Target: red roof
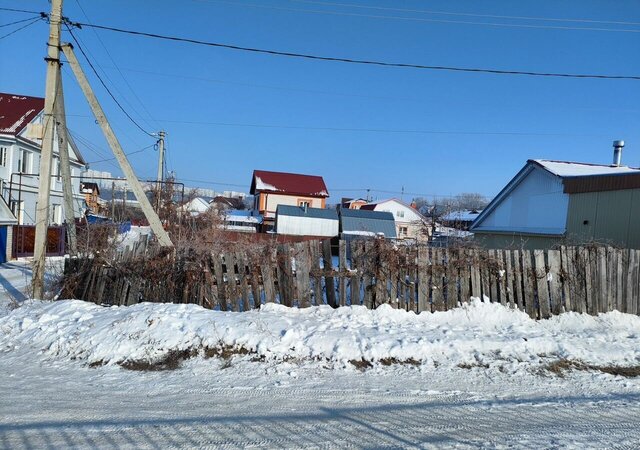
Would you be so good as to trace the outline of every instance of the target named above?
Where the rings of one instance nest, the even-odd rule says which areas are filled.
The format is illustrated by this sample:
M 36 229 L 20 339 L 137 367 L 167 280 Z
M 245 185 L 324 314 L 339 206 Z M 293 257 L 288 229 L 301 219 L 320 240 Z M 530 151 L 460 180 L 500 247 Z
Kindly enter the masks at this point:
M 14 95 L 6 93 L 0 93 L 0 133 L 5 134 L 16 135 L 20 133 L 44 108 L 44 98 Z
M 278 192 L 288 194 L 294 194 L 315 197 L 330 197 L 322 177 L 318 176 L 310 175 L 254 170 L 253 175 L 250 194 L 254 195 L 260 192 Z

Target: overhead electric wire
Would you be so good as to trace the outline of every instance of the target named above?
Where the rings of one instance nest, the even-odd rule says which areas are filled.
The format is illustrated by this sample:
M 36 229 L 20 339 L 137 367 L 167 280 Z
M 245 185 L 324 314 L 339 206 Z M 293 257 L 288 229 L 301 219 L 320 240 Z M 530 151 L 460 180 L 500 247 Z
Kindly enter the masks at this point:
M 149 118 L 159 126 L 135 91 L 130 84 L 118 66 L 106 45 L 105 45 L 100 36 L 94 28 L 92 30 L 98 41 L 115 67 L 123 81 L 146 113 Z M 120 93 L 120 94 L 124 99 L 132 108 L 136 114 L 138 114 L 147 125 L 154 126 L 140 115 L 135 107 Z M 75 0 L 82 13 L 88 22 L 91 22 L 86 12 L 82 6 L 80 0 Z M 110 80 L 116 89 L 118 90 L 112 80 Z M 102 66 L 103 73 L 105 73 Z
M 411 9 L 379 6 L 351 4 L 349 3 L 329 2 L 313 0 L 289 0 L 290 2 L 308 4 L 313 4 L 329 6 L 337 6 L 364 9 L 384 10 L 391 11 L 438 15 L 445 15 L 474 17 L 493 18 L 517 20 L 546 21 L 584 23 L 594 23 L 624 25 L 640 25 L 640 22 L 614 21 L 587 19 L 563 18 L 534 17 L 530 16 L 516 16 L 472 13 L 455 12 L 428 10 Z
M 597 79 L 640 80 L 640 75 L 620 75 L 563 73 L 509 70 L 430 65 L 390 62 L 325 56 L 241 46 L 181 37 L 125 29 L 102 25 L 90 24 L 78 22 L 71 24 L 81 27 L 89 27 L 138 36 L 185 43 L 263 54 L 306 59 L 366 65 L 401 68 L 408 68 L 428 70 L 495 74 L 546 77 Z
M 151 137 L 155 139 L 157 137 L 146 130 L 128 113 L 122 105 L 117 99 L 108 87 L 94 66 L 77 39 L 72 31 L 70 26 L 67 23 L 66 26 L 67 30 L 80 51 L 89 65 L 93 72 L 112 99 L 120 109 L 135 126 L 144 133 Z
M 37 17 L 32 17 L 25 19 L 20 20 L 9 23 L 4 24 L 0 24 L 0 28 L 1 28 L 18 24 L 26 22 L 31 21 L 37 18 L 37 19 L 41 19 L 41 17 L 39 16 Z
M 398 20 L 419 22 L 455 24 L 513 28 L 542 29 L 611 32 L 640 33 L 640 30 L 636 29 L 608 28 L 582 27 L 553 25 L 540 25 L 509 23 L 481 22 L 447 19 L 441 19 L 418 17 L 396 16 L 367 14 L 343 11 L 325 10 L 300 9 L 260 4 L 242 3 L 233 2 L 226 0 L 208 0 L 218 3 L 228 4 L 234 6 L 248 7 L 286 11 L 328 15 L 369 18 L 375 19 Z
M 125 153 L 125 156 L 130 156 L 144 151 L 155 146 L 155 144 L 152 144 L 137 150 L 127 153 Z M 89 164 L 92 164 L 110 161 L 112 161 L 116 159 L 115 155 L 114 157 L 107 158 L 100 160 L 86 162 Z
M 12 8 L 0 7 L 0 11 L 5 11 L 14 12 L 25 13 L 36 14 L 40 15 L 45 14 L 45 13 L 37 11 L 28 10 L 18 9 Z
M 0 36 L 0 40 L 8 37 L 42 20 L 42 18 L 38 17 L 33 20 L 25 25 L 14 30 L 2 36 Z

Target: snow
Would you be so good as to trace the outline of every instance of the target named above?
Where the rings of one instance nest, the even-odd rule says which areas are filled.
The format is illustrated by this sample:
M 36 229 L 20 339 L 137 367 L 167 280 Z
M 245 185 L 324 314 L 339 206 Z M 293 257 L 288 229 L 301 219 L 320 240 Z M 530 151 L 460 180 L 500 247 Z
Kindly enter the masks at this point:
M 633 168 L 625 166 L 615 166 L 588 164 L 571 162 L 554 161 L 545 160 L 533 160 L 555 175 L 563 177 L 599 175 L 611 175 L 633 173 L 640 173 L 640 169 Z
M 471 364 L 500 367 L 505 372 L 515 373 L 528 370 L 558 359 L 578 360 L 586 364 L 630 366 L 640 365 L 640 317 L 613 312 L 594 317 L 569 312 L 545 321 L 533 321 L 523 312 L 500 305 L 475 300 L 457 309 L 430 314 L 419 314 L 392 309 L 388 304 L 371 311 L 362 306 L 343 307 L 335 310 L 327 306 L 298 309 L 275 304 L 264 305 L 258 310 L 241 313 L 213 311 L 195 305 L 143 303 L 129 307 L 106 308 L 82 301 L 70 300 L 53 302 L 29 301 L 0 320 L 0 328 L 5 333 L 0 339 L 0 349 L 29 346 L 55 359 L 82 361 L 86 363 L 119 364 L 130 361 L 155 363 L 172 351 L 224 347 L 242 348 L 269 360 L 303 359 L 327 361 L 339 368 L 354 360 L 378 362 L 388 359 L 419 362 L 429 366 L 455 367 Z
M 261 191 L 263 190 L 268 191 L 281 191 L 281 190 L 272 185 L 265 182 L 258 176 L 256 176 L 255 179 L 256 187 L 255 185 L 256 190 Z
M 0 444 L 1 448 L 164 448 L 177 447 L 250 448 L 635 448 L 640 439 L 640 378 L 625 378 L 596 371 L 570 371 L 561 376 L 543 371 L 544 364 L 564 358 L 595 365 L 640 366 L 640 317 L 613 312 L 594 317 L 570 312 L 548 320 L 534 321 L 522 312 L 477 300 L 453 311 L 418 315 L 384 306 L 372 311 L 361 307 L 293 309 L 274 304 L 246 313 L 210 311 L 194 305 L 144 303 L 128 307 L 103 307 L 76 300 L 49 302 L 26 300 L 23 293 L 16 304 L 0 293 Z M 196 356 L 171 371 L 128 371 L 117 364 L 124 361 L 156 361 L 171 350 L 213 347 L 220 345 L 243 347 L 253 353 L 228 358 Z M 6 292 L 19 292 L 29 281 L 28 261 L 0 265 L 0 272 Z M 348 361 L 363 359 L 374 362 L 372 367 L 361 371 Z M 386 365 L 385 358 L 411 361 Z

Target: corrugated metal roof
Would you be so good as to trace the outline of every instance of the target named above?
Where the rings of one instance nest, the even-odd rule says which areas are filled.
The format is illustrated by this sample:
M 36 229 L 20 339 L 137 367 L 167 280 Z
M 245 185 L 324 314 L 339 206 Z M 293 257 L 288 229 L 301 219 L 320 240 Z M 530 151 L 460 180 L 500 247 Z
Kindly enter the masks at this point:
M 341 232 L 355 234 L 374 234 L 383 233 L 388 238 L 396 238 L 396 229 L 393 214 L 389 212 L 385 212 L 357 209 L 348 209 L 340 208 L 341 226 Z
M 314 197 L 328 197 L 329 195 L 323 179 L 321 176 L 276 172 L 258 170 L 254 170 L 252 180 L 250 193 L 254 195 L 258 192 L 262 191 L 283 193 L 288 194 L 296 194 Z
M 624 166 L 602 165 L 585 163 L 562 161 L 544 160 L 538 159 L 529 161 L 537 164 L 553 174 L 562 177 L 579 177 L 605 175 L 627 174 L 632 173 L 640 174 L 640 169 Z
M 635 189 L 640 188 L 640 172 L 636 173 L 632 173 L 613 175 L 587 176 L 577 177 L 572 177 L 563 179 L 563 191 L 568 194 L 607 191 Z
M 286 205 L 277 205 L 276 215 L 291 216 L 299 217 L 316 218 L 323 219 L 338 220 L 338 216 L 337 212 L 333 209 L 311 208 L 306 208 L 306 210 L 301 207 Z
M 6 93 L 0 93 L 0 133 L 14 135 L 19 134 L 44 108 L 44 98 L 15 95 Z

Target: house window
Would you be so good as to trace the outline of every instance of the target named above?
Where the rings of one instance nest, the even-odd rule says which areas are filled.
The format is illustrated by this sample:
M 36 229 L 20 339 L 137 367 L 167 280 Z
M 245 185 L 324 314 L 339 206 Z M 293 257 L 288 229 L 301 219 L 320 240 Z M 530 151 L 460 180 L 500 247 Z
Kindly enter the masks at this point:
M 7 147 L 0 147 L 0 166 L 6 166 L 7 152 L 8 151 Z
M 400 236 L 408 236 L 408 227 L 399 227 L 399 232 Z
M 21 150 L 20 156 L 19 167 L 19 171 L 23 173 L 30 173 L 31 169 L 32 157 L 32 153 L 28 151 L 24 150 Z
M 298 202 L 298 206 L 303 208 L 307 208 L 311 206 L 309 201 L 299 200 Z
M 53 171 L 55 172 L 53 172 L 57 180 L 59 181 L 61 176 L 61 170 L 60 159 L 58 158 L 54 158 L 53 165 L 54 163 Z
M 53 224 L 59 224 L 62 222 L 61 217 L 61 211 L 62 213 L 61 205 L 57 204 L 53 204 L 51 209 L 51 213 L 50 222 Z
M 400 210 L 398 211 L 396 211 L 396 217 L 403 218 L 404 218 L 404 211 Z

